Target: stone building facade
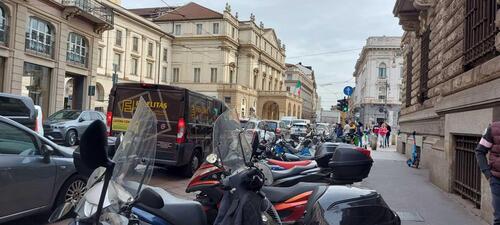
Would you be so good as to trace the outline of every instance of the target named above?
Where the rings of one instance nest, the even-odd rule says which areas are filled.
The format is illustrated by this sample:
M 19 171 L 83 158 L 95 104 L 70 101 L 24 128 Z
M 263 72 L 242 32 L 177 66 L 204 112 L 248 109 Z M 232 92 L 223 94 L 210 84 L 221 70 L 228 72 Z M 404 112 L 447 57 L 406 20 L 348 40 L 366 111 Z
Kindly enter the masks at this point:
M 97 57 L 98 39 L 105 30 L 112 29 L 114 16 L 112 10 L 107 6 L 95 1 L 88 1 L 85 6 L 91 6 L 95 11 L 90 10 L 78 2 L 58 0 L 54 1 L 44 0 L 33 1 L 11 0 L 1 0 L 0 5 L 0 91 L 28 96 L 32 98 L 36 104 L 41 106 L 45 117 L 65 107 L 80 109 L 90 108 L 92 104 L 92 96 L 88 96 L 88 88 L 94 82 L 97 70 L 95 61 Z M 65 98 L 65 82 L 65 81 L 72 78 L 71 99 Z
M 272 29 L 264 27 L 263 23 L 255 24 L 255 16 L 251 15 L 249 20 L 242 21 L 232 14 L 230 6 L 226 6 L 225 10 L 221 13 L 192 2 L 182 6 L 165 9 L 155 17 L 153 12 L 158 12 L 157 8 L 141 9 L 133 9 L 132 11 L 151 20 L 162 28 L 166 32 L 174 36 L 172 47 L 172 75 L 170 81 L 173 85 L 182 86 L 225 101 L 229 106 L 236 110 L 241 117 L 257 116 L 262 118 L 277 119 L 286 115 L 291 106 L 301 104 L 301 99 L 286 91 L 284 83 L 285 57 L 285 48 Z
M 402 41 L 404 62 L 403 77 L 402 105 L 400 121 L 401 131 L 397 151 L 410 155 L 413 141 L 411 133 L 416 132 L 416 143 L 421 152 L 421 165 L 429 169 L 431 181 L 443 190 L 458 194 L 467 199 L 480 208 L 482 217 L 490 221 L 492 215 L 491 198 L 488 182 L 479 172 L 473 152 L 484 130 L 491 122 L 500 120 L 500 58 L 499 54 L 500 38 L 498 31 L 500 24 L 499 2 L 495 0 L 473 1 L 469 0 L 397 0 L 393 14 L 398 17 L 405 32 Z
M 311 66 L 305 66 L 300 63 L 296 64 L 286 64 L 287 70 L 285 71 L 286 81 L 285 79 L 286 90 L 293 94 L 298 92 L 296 86 L 299 81 L 301 84 L 300 93 L 300 97 L 302 100 L 302 113 L 300 116 L 304 119 L 308 119 L 314 122 L 317 117 L 316 112 L 317 102 L 316 81 L 315 83 L 314 71 Z M 292 106 L 292 110 L 294 111 L 294 106 Z M 290 115 L 294 115 L 293 111 L 292 112 Z
M 356 87 L 351 100 L 351 107 L 353 116 L 358 120 L 370 127 L 378 123 L 385 122 L 389 124 L 392 128 L 397 129 L 397 121 L 401 103 L 400 96 L 401 80 L 403 61 L 400 47 L 401 37 L 391 37 L 382 36 L 378 37 L 369 37 L 357 61 L 353 75 L 355 77 Z
M 134 13 L 127 10 L 120 6 L 120 1 L 102 1 L 109 7 L 113 9 L 115 15 L 114 22 L 114 28 L 103 33 L 98 41 L 96 62 L 95 66 L 97 70 L 95 82 L 96 92 L 94 109 L 105 112 L 107 109 L 109 94 L 113 85 L 113 75 L 116 69 L 116 78 L 115 82 L 139 82 L 159 84 L 169 84 L 172 69 L 171 65 L 172 59 L 172 41 L 174 37 L 164 31 L 156 24 Z

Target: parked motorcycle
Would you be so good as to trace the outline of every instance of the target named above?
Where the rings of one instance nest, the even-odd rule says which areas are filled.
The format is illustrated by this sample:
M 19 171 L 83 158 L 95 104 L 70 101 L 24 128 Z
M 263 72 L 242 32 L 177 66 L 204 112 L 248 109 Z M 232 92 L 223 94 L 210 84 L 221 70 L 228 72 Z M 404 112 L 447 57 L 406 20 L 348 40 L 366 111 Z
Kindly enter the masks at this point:
M 87 185 L 88 190 L 79 202 L 68 202 L 58 207 L 48 221 L 53 222 L 63 218 L 74 205 L 77 216 L 70 224 L 85 225 L 107 224 L 112 225 L 137 225 L 141 224 L 160 225 L 207 225 L 205 212 L 199 202 L 180 199 L 173 196 L 163 189 L 146 185 L 152 175 L 155 156 L 157 122 L 154 114 L 146 104 L 142 98 L 113 159 L 109 159 L 105 150 L 106 126 L 101 122 L 93 122 L 82 136 L 80 147 L 80 156 L 78 165 L 94 171 L 89 178 Z M 224 209 L 231 209 L 236 211 L 222 210 L 217 219 L 219 225 L 234 224 L 252 224 L 267 225 L 282 224 L 276 216 L 272 216 L 265 211 L 273 212 L 273 207 L 263 195 L 259 194 L 260 184 L 264 180 L 263 171 L 249 166 L 249 162 L 245 161 L 247 147 L 237 139 L 231 139 L 219 130 L 213 130 L 221 139 L 214 139 L 214 143 L 219 143 L 213 148 L 220 153 L 219 157 L 211 155 L 210 163 L 218 168 L 225 168 L 224 178 L 220 178 L 218 187 L 225 191 L 225 200 L 221 201 L 220 207 Z M 226 128 L 231 131 L 230 126 L 224 125 L 218 126 L 217 121 L 213 127 Z M 242 212 L 246 217 L 239 216 Z M 235 207 L 234 202 L 239 202 Z

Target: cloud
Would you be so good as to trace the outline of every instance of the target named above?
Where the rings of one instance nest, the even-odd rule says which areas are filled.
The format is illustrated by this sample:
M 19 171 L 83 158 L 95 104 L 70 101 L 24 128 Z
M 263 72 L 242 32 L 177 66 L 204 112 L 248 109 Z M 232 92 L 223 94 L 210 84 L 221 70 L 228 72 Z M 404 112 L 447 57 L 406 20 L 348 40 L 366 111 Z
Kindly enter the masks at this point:
M 263 21 L 266 27 L 271 27 L 275 29 L 278 36 L 287 47 L 287 56 L 300 56 L 288 59 L 287 63 L 302 63 L 313 67 L 319 87 L 318 92 L 323 99 L 322 106 L 327 109 L 336 104 L 336 99 L 343 97 L 342 90 L 346 85 L 354 85 L 353 73 L 355 64 L 361 50 L 313 56 L 305 56 L 318 53 L 362 48 L 369 36 L 399 36 L 403 33 L 392 13 L 395 1 L 391 0 L 262 0 L 235 0 L 231 1 L 213 0 L 201 0 L 195 2 L 222 13 L 226 2 L 230 3 L 233 13 L 238 11 L 240 20 L 249 18 L 250 13 L 254 13 L 258 22 Z M 161 0 L 121 0 L 126 8 L 166 6 Z M 168 0 L 163 0 L 170 5 L 183 5 L 190 1 Z M 334 81 L 334 85 L 320 86 Z

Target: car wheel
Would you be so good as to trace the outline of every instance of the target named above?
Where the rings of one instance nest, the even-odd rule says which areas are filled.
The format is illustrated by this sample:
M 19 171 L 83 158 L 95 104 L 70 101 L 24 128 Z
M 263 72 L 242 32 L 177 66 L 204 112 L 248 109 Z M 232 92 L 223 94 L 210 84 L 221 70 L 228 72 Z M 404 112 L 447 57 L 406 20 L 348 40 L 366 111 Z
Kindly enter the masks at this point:
M 188 164 L 182 167 L 182 174 L 186 177 L 192 177 L 200 165 L 201 163 L 202 158 L 200 152 L 198 151 L 196 151 L 192 156 Z
M 75 203 L 74 206 L 83 197 L 86 191 L 86 182 L 85 178 L 79 175 L 75 175 L 71 177 L 64 183 L 59 192 L 54 207 L 58 207 L 66 202 L 70 202 L 70 201 Z
M 69 130 L 66 135 L 65 140 L 65 145 L 70 147 L 76 145 L 77 141 L 77 134 L 75 130 Z

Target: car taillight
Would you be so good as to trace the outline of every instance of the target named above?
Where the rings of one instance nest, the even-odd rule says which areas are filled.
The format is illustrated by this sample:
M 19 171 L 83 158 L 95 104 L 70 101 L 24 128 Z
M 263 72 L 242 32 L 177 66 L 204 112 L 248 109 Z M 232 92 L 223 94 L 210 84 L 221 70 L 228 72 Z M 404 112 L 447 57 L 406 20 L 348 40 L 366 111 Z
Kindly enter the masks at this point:
M 368 157 L 371 158 L 371 151 L 364 148 L 358 147 L 355 149 Z
M 184 143 L 185 139 L 186 125 L 184 118 L 179 118 L 177 128 L 177 135 L 176 142 L 179 144 Z
M 113 115 L 112 112 L 107 112 L 106 116 L 106 120 L 108 132 L 109 137 L 110 136 L 112 135 L 111 132 L 111 128 Z

